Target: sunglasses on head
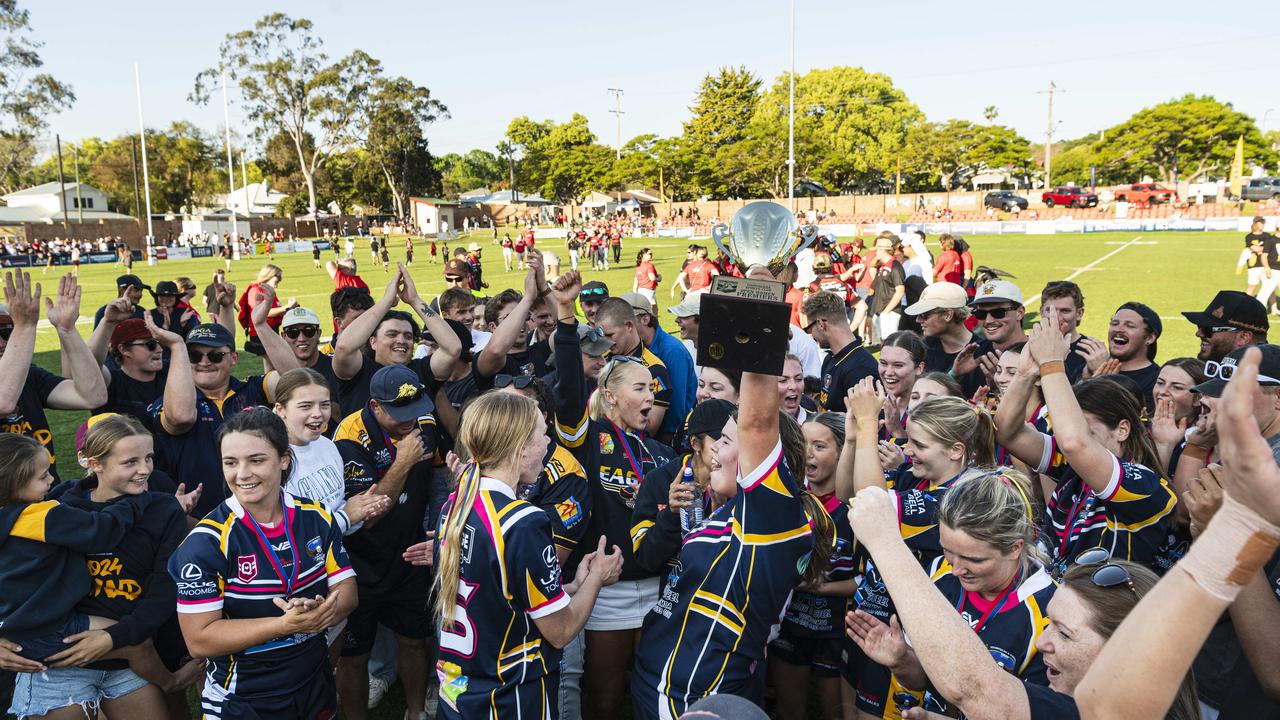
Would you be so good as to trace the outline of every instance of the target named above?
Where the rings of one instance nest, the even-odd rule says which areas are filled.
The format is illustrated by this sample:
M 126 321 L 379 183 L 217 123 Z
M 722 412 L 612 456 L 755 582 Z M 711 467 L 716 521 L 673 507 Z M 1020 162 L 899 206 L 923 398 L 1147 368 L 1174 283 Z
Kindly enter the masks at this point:
M 318 326 L 312 325 L 295 325 L 283 329 L 282 333 L 287 337 L 291 339 L 296 339 L 301 335 L 307 338 L 314 338 L 319 332 Z
M 144 347 L 150 352 L 153 352 L 159 348 L 159 342 L 153 338 L 148 340 L 131 342 L 123 344 L 125 348 Z
M 1014 311 L 1014 308 L 998 308 L 994 309 L 977 309 L 972 312 L 973 316 L 980 321 L 985 320 L 989 316 L 997 320 L 1002 320 L 1010 313 Z
M 500 389 L 512 386 L 519 390 L 527 389 L 532 383 L 535 377 L 529 375 L 524 375 L 514 376 L 506 374 L 499 374 L 494 377 L 494 387 Z
M 600 287 L 595 287 L 591 288 L 580 290 L 580 297 L 606 297 L 608 292 L 606 288 Z
M 600 327 L 596 326 L 591 328 L 583 335 L 582 340 L 584 342 L 595 342 L 604 337 L 604 332 Z
M 1090 577 L 1094 585 L 1104 588 L 1111 588 L 1125 585 L 1137 595 L 1137 590 L 1129 570 L 1123 565 L 1110 562 L 1111 554 L 1109 550 L 1103 547 L 1096 547 L 1084 551 L 1077 555 L 1074 565 L 1086 567 L 1096 566 Z
M 203 359 L 207 359 L 210 364 L 217 364 L 232 353 L 222 350 L 214 350 L 206 352 L 202 352 L 194 349 L 188 349 L 188 353 L 189 361 L 194 365 L 199 364 Z

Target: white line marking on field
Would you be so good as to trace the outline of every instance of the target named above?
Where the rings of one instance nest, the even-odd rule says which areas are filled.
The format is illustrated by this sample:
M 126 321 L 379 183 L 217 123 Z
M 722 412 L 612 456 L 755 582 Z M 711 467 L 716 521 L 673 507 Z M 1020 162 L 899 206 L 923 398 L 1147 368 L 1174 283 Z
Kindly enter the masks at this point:
M 1130 241 L 1126 242 L 1120 241 L 1108 241 L 1103 244 L 1110 245 L 1127 245 L 1131 244 L 1138 245 L 1157 245 L 1158 241 L 1152 240 L 1154 241 L 1148 241 L 1140 242 Z
M 1135 244 L 1139 243 L 1143 236 L 1138 236 L 1133 239 L 1120 245 L 1120 246 L 1088 264 L 1076 270 L 1064 280 L 1073 280 L 1103 262 L 1119 253 L 1125 249 Z M 1024 307 L 1029 307 L 1035 304 L 1038 304 L 1042 296 L 1038 293 L 1024 301 Z

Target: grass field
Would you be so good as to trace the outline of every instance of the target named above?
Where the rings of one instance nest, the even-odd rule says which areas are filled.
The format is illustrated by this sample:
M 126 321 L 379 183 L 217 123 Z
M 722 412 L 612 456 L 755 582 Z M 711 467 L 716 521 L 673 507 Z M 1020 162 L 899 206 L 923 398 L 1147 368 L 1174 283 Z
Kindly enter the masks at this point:
M 1158 360 L 1194 354 L 1199 346 L 1192 326 L 1181 317 L 1181 311 L 1203 309 L 1217 289 L 1243 288 L 1243 278 L 1233 274 L 1241 243 L 1239 232 L 1182 233 L 1168 232 L 1143 236 L 1114 233 L 1038 236 L 968 236 L 976 263 L 993 266 L 1012 273 L 1028 299 L 1028 322 L 1034 320 L 1038 303 L 1034 298 L 1048 280 L 1071 278 L 1081 285 L 1087 301 L 1082 331 L 1095 337 L 1104 337 L 1109 319 L 1117 305 L 1137 299 L 1153 307 L 1165 322 Z M 631 290 L 635 254 L 642 246 L 654 249 L 655 263 L 664 280 L 657 296 L 663 308 L 672 301 L 666 289 L 677 275 L 688 239 L 633 238 L 625 240 L 622 264 L 600 274 L 585 270 L 589 278 L 605 280 L 615 294 Z M 333 284 L 323 269 L 314 268 L 309 253 L 277 255 L 273 261 L 285 270 L 279 292 L 317 311 L 327 328 L 330 318 L 328 299 Z M 86 338 L 90 332 L 94 310 L 115 296 L 114 278 L 122 271 L 111 264 L 81 267 L 80 280 L 84 288 L 80 324 Z M 136 262 L 134 270 L 147 284 L 186 275 L 202 289 L 222 260 L 215 258 L 164 261 L 154 266 Z M 59 470 L 65 479 L 79 474 L 72 447 L 75 428 L 87 415 L 83 412 L 51 412 L 50 420 L 60 458 Z M 452 244 L 455 248 L 473 240 L 485 246 L 484 267 L 490 293 L 521 285 L 521 272 L 503 272 L 501 251 L 486 233 L 477 233 Z M 441 266 L 428 263 L 423 242 L 418 242 L 411 272 L 424 298 L 444 290 Z M 56 333 L 45 326 L 38 333 L 35 363 L 58 373 L 59 357 Z M 248 256 L 233 264 L 229 279 L 243 291 L 267 260 L 264 256 Z M 368 242 L 360 242 L 356 254 L 363 276 L 378 296 L 385 282 L 381 265 L 369 265 Z M 404 708 L 397 683 L 372 718 L 399 718 Z M 260 372 L 260 359 L 242 352 L 238 376 Z M 539 250 L 553 250 L 560 256 L 563 270 L 569 269 L 568 254 L 561 242 L 542 241 Z M 403 260 L 403 241 L 397 238 L 389 244 L 393 261 Z M 57 286 L 54 274 L 42 276 L 38 268 L 34 276 L 48 288 Z M 662 311 L 662 326 L 674 332 L 673 317 Z

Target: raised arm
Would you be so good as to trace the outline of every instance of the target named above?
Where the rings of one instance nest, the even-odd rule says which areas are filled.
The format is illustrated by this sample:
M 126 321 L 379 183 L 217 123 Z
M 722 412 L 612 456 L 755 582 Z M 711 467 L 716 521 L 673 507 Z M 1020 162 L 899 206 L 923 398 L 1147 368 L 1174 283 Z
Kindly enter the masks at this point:
M 348 324 L 339 335 L 334 347 L 332 365 L 335 375 L 342 380 L 349 380 L 359 372 L 363 362 L 363 351 L 378 325 L 389 310 L 397 304 L 400 276 L 398 272 L 387 285 L 381 298 L 367 311 Z
M 837 468 L 848 467 L 849 472 L 838 472 L 836 480 L 836 491 L 841 500 L 846 501 L 868 487 L 886 487 L 883 467 L 878 446 L 880 410 L 884 400 L 884 391 L 876 386 L 876 379 L 870 376 L 863 379 L 848 392 L 846 399 L 846 429 L 845 450 L 842 454 Z
M 1104 493 L 1110 483 L 1116 468 L 1116 459 L 1112 453 L 1094 438 L 1064 370 L 1063 362 L 1069 352 L 1069 345 L 1060 330 L 1055 313 L 1051 307 L 1045 307 L 1043 317 L 1033 328 L 1025 349 L 1029 351 L 1040 369 L 1041 387 L 1049 413 L 1053 420 L 1053 435 L 1055 444 L 1071 467 L 1095 493 Z M 1019 455 L 1019 451 L 1009 447 L 1011 452 L 1028 464 L 1033 462 Z M 1130 432 L 1145 432 L 1144 427 L 1130 428 Z M 1035 459 L 1035 468 L 1040 469 L 1041 460 Z M 1014 409 L 1025 407 L 1015 403 Z
M 39 304 L 41 288 L 37 282 L 33 288 L 29 274 L 22 271 L 5 273 L 4 296 L 14 327 L 0 359 L 0 416 L 13 415 L 25 384 L 34 353 L 36 329 L 39 316 Z
M 756 468 L 773 453 L 779 441 L 779 420 L 780 398 L 777 387 L 778 380 L 777 376 L 758 373 L 744 372 L 741 379 L 739 397 L 738 420 L 739 467 L 749 470 Z
M 162 428 L 171 435 L 181 435 L 190 430 L 197 420 L 197 400 L 192 368 L 183 340 L 175 334 L 158 328 L 148 315 L 144 320 L 155 338 L 170 352 L 170 363 L 163 395 L 163 407 L 159 417 Z
M 101 366 L 96 360 L 76 328 L 80 310 L 81 290 L 75 277 L 68 273 L 60 278 L 56 302 L 49 297 L 45 298 L 46 317 L 56 330 L 64 360 L 70 370 L 70 378 L 58 384 L 48 396 L 47 404 L 50 408 L 68 410 L 90 410 L 106 404 L 108 396 Z
M 871 554 L 891 596 L 900 623 L 910 639 L 915 655 L 935 690 L 974 720 L 1023 720 L 1030 717 L 1030 705 L 1022 681 L 996 664 L 984 643 L 933 584 L 901 537 L 896 506 L 886 491 L 880 488 L 869 488 L 860 492 L 853 502 L 849 520 L 858 539 Z
M 527 263 L 529 268 L 524 281 L 524 295 L 516 306 L 496 328 L 488 342 L 477 357 L 476 368 L 482 377 L 491 377 L 504 367 L 508 352 L 521 332 L 527 328 L 528 321 L 533 305 L 541 290 L 537 283 L 538 271 L 535 265 L 541 266 L 540 253 L 528 253 Z
M 96 362 L 100 365 L 105 362 L 110 349 L 110 337 L 119 323 L 132 317 L 129 301 L 125 298 L 117 298 L 106 304 L 102 321 L 93 331 L 87 344 Z
M 997 442 L 1019 460 L 1034 469 L 1039 469 L 1044 460 L 1046 441 L 1042 434 L 1026 421 L 1026 405 L 1040 376 L 1039 368 L 1028 347 L 1023 348 L 1016 373 L 1001 398 L 996 414 Z M 1054 420 L 1055 434 L 1057 430 L 1057 416 Z M 1064 378 L 1066 373 L 1058 373 Z
M 269 312 L 275 299 L 275 290 L 269 285 L 262 285 L 260 295 L 250 314 L 250 321 L 261 343 L 270 366 L 280 374 L 301 366 L 290 346 L 268 322 Z
M 401 280 L 400 298 L 407 304 L 411 306 L 424 323 L 424 327 L 435 338 L 437 346 L 430 356 L 430 367 L 435 378 L 442 380 L 449 378 L 454 370 L 454 366 L 461 354 L 461 345 L 457 337 L 444 319 L 425 302 L 421 298 L 409 273 L 403 264 L 397 264 Z
M 557 305 L 558 319 L 557 326 L 552 338 L 553 355 L 555 360 L 557 384 L 556 390 L 553 394 L 556 420 L 556 437 L 558 442 L 581 457 L 588 422 L 587 411 L 589 397 L 581 353 L 581 346 L 577 335 L 578 323 L 575 313 L 575 302 L 582 283 L 581 276 L 577 271 L 569 271 L 559 277 L 550 291 Z
M 1220 448 L 1227 472 L 1223 505 L 1186 555 L 1133 609 L 1109 639 L 1074 694 L 1084 718 L 1161 717 L 1168 711 L 1193 660 L 1221 614 L 1256 577 L 1280 544 L 1280 470 L 1253 416 L 1253 397 L 1256 392 L 1260 351 L 1251 347 L 1241 360 L 1222 397 L 1219 408 L 1218 428 Z

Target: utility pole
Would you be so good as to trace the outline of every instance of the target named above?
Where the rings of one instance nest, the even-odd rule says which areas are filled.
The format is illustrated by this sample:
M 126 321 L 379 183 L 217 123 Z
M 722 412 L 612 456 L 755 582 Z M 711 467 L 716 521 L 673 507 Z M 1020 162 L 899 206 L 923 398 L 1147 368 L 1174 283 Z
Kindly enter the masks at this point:
M 1054 94 L 1066 91 L 1057 89 L 1054 82 L 1050 81 L 1048 90 L 1038 92 L 1037 94 L 1048 94 L 1048 116 L 1046 132 L 1045 157 L 1045 182 L 1044 187 L 1047 192 L 1051 187 L 1051 165 L 1053 134 L 1055 128 L 1053 118 L 1053 102 Z
M 789 85 L 789 112 L 788 135 L 788 206 L 791 213 L 795 213 L 795 200 L 794 196 L 795 182 L 795 139 L 794 135 L 795 123 L 795 18 L 796 0 L 791 0 L 790 7 L 790 62 Z
M 138 178 L 137 153 L 137 139 L 131 137 L 131 154 L 132 172 L 134 192 L 134 213 L 135 217 L 142 212 L 141 199 Z
M 58 169 L 58 179 L 60 187 L 60 205 L 62 210 L 64 230 L 69 232 L 69 227 L 66 206 L 66 199 L 65 182 L 63 170 L 63 164 L 60 134 L 55 134 L 55 138 L 57 151 Z
M 135 60 L 135 84 L 139 121 L 139 136 L 141 144 L 142 158 L 143 182 L 144 191 L 147 233 L 146 240 L 146 253 L 148 265 L 155 265 L 156 261 L 153 244 L 154 236 L 151 212 L 151 205 L 149 183 L 148 161 L 145 137 L 145 126 L 143 118 L 143 106 L 141 97 L 139 64 Z
M 78 214 L 78 223 L 83 225 L 83 203 L 82 192 L 80 186 L 79 166 L 78 153 L 78 147 L 74 144 L 70 146 L 73 152 L 74 171 L 74 175 L 76 186 L 76 199 Z
M 235 190 L 234 181 L 234 170 L 230 131 L 229 114 L 229 105 L 227 95 L 227 85 L 225 71 L 221 75 L 224 115 L 224 128 L 227 162 L 227 170 L 229 186 L 229 192 L 227 196 L 227 203 L 231 216 L 231 238 L 233 259 L 238 261 L 240 257 L 240 245 L 238 233 L 238 227 L 234 205 Z
M 624 92 L 622 89 L 613 88 L 609 88 L 608 92 L 614 96 L 615 102 L 615 110 L 608 111 L 616 115 L 616 158 L 620 160 L 621 154 L 621 115 L 625 113 L 621 109 L 621 98 Z

